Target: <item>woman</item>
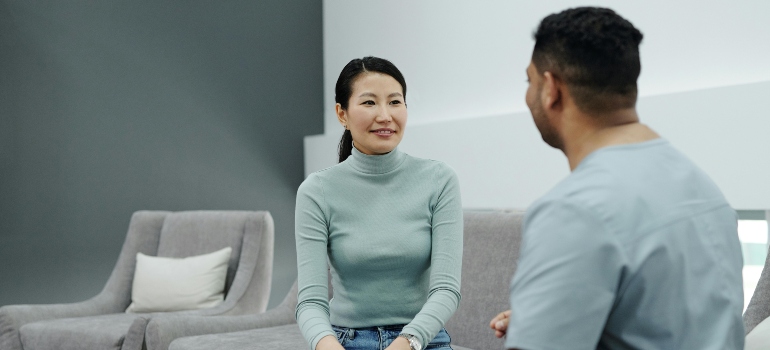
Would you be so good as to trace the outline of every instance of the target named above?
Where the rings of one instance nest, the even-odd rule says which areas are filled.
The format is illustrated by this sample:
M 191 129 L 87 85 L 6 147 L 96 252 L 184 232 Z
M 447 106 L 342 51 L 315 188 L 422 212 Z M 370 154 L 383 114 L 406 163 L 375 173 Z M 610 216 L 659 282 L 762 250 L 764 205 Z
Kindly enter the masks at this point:
M 443 326 L 457 308 L 460 298 L 460 283 L 463 221 L 458 181 L 454 172 L 444 163 L 412 157 L 396 149 L 405 131 L 407 118 L 405 81 L 398 69 L 389 61 L 374 57 L 351 60 L 341 72 L 335 88 L 336 114 L 345 130 L 339 148 L 339 164 L 312 174 L 301 184 L 297 195 L 295 228 L 298 260 L 298 301 L 296 316 L 302 332 L 313 350 L 370 350 L 449 349 L 450 339 Z M 328 301 L 327 262 L 331 273 L 334 298 Z

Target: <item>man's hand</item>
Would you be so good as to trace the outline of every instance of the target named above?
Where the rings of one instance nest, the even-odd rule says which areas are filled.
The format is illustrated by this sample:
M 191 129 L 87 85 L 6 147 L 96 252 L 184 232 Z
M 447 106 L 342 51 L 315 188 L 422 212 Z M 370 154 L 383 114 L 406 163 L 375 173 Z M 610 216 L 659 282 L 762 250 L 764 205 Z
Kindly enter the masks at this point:
M 398 337 L 384 350 L 411 350 L 411 348 L 407 339 L 402 337 Z
M 317 344 L 315 350 L 344 350 L 341 344 L 337 340 L 335 336 L 327 335 L 320 340 Z
M 505 337 L 508 326 L 511 313 L 510 309 L 499 314 L 490 321 L 490 326 L 495 332 L 496 337 L 500 338 Z

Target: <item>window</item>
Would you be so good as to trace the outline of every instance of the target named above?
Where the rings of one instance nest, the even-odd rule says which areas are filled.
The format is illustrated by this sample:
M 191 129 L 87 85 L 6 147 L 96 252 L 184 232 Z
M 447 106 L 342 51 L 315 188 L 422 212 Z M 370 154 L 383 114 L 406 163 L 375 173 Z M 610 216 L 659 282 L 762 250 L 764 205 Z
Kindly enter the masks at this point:
M 768 223 L 766 220 L 754 219 L 752 220 L 738 220 L 738 232 L 743 254 L 743 259 L 744 263 L 743 272 L 744 312 L 754 292 L 763 269 L 768 250 Z

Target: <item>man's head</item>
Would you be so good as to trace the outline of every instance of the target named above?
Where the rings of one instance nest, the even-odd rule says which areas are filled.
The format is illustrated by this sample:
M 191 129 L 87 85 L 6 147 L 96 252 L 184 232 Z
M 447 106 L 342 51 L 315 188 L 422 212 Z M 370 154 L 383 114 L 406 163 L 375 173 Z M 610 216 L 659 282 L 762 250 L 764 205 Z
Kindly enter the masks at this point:
M 641 69 L 638 48 L 643 36 L 632 24 L 609 9 L 590 7 L 582 7 L 570 9 L 550 15 L 543 19 L 533 36 L 536 41 L 528 74 L 531 81 L 527 96 L 527 102 L 545 141 L 554 147 L 561 148 L 561 141 L 555 138 L 553 127 L 545 116 L 548 100 L 544 105 L 542 90 L 547 81 L 555 82 L 566 89 L 572 103 L 584 114 L 600 116 L 611 114 L 615 110 L 633 108 L 636 102 L 637 92 L 636 82 Z

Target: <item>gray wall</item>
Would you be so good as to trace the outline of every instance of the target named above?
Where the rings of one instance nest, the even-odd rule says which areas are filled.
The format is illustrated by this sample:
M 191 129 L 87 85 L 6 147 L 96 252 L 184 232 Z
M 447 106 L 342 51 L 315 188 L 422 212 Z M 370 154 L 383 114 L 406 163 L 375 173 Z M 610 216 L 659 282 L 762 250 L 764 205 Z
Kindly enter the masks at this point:
M 137 1 L 22 1 L 0 0 L 0 304 L 70 302 L 89 298 L 101 290 L 118 256 L 132 211 L 145 209 L 172 210 L 217 209 L 270 210 L 276 222 L 276 254 L 271 307 L 281 300 L 296 276 L 293 224 L 294 196 L 303 178 L 302 136 L 323 133 L 322 72 L 322 10 L 320 1 Z

